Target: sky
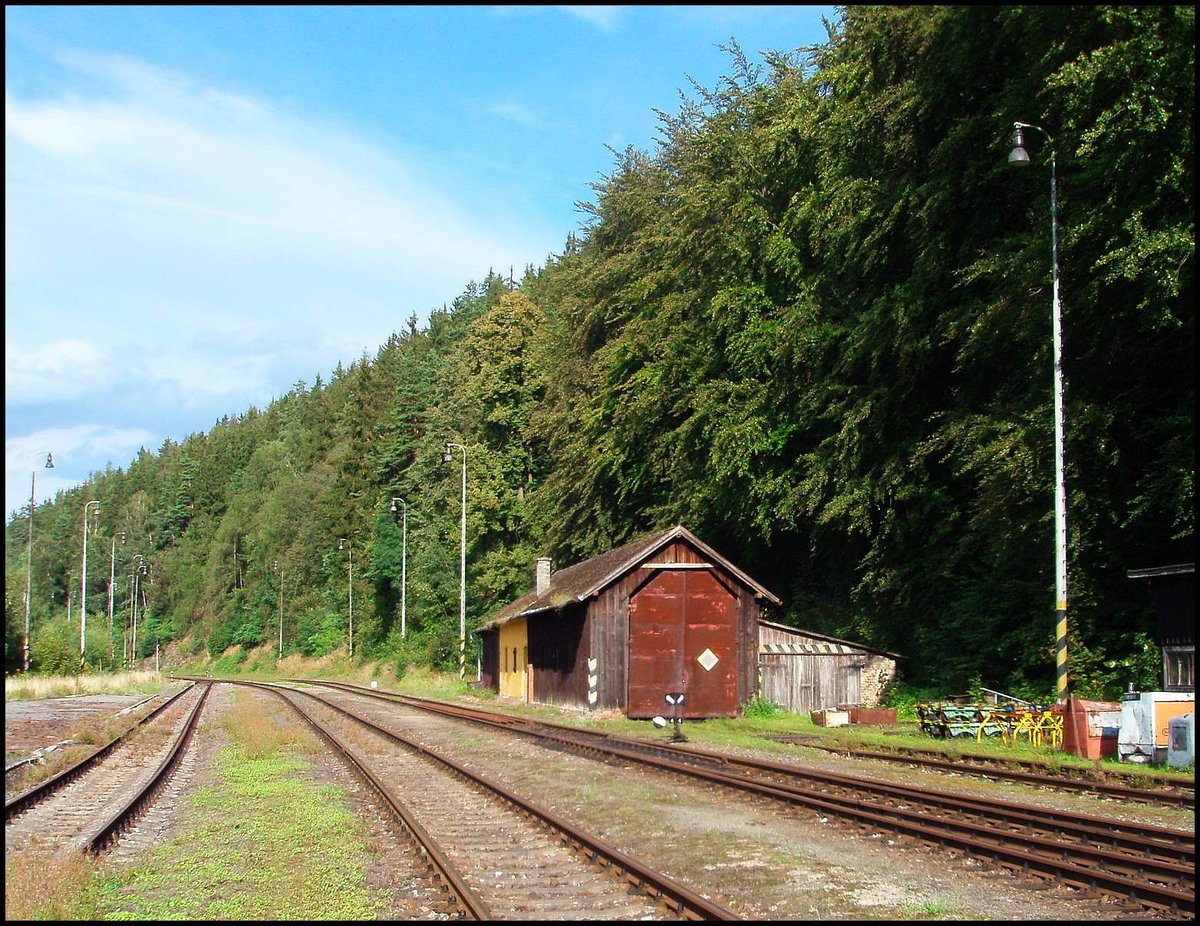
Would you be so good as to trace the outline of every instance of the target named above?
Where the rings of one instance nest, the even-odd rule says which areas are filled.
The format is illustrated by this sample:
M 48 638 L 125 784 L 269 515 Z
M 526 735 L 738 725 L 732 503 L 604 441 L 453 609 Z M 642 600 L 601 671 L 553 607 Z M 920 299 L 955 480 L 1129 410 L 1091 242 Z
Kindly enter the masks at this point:
M 588 219 L 577 204 L 596 201 L 594 188 L 629 146 L 653 154 L 665 114 L 732 74 L 731 42 L 758 65 L 767 51 L 789 52 L 826 42 L 834 6 L 172 6 L 5 6 L 5 433 L 6 521 L 28 506 L 32 491 L 38 504 L 108 468 L 126 469 L 139 453 L 210 430 L 220 419 L 257 408 L 377 350 L 414 315 L 423 328 L 431 311 L 452 302 L 471 282 L 545 266 Z

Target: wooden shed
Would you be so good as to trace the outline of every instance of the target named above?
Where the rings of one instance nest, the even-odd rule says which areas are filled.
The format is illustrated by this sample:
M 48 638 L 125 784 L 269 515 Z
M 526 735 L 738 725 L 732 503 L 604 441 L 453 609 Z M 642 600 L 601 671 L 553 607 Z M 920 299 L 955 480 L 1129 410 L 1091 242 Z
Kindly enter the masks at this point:
M 760 605 L 764 600 L 779 606 L 779 599 L 681 525 L 648 535 L 560 571 L 552 571 L 548 559 L 538 560 L 535 588 L 503 608 L 476 629 L 483 641 L 482 682 L 502 694 L 538 702 L 595 709 L 617 709 L 633 719 L 663 715 L 690 719 L 737 716 L 757 689 L 758 631 Z M 665 701 L 666 694 L 685 695 L 677 716 Z
M 859 644 L 773 622 L 759 621 L 759 656 L 760 690 L 761 696 L 788 711 L 799 713 L 850 706 L 876 707 L 885 688 L 895 676 L 898 655 Z

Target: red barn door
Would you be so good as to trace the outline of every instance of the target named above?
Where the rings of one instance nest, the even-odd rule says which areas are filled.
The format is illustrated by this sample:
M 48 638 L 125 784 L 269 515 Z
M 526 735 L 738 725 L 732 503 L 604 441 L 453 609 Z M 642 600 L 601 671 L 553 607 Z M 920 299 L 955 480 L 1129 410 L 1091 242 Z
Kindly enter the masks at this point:
M 631 597 L 629 611 L 628 717 L 676 716 L 664 699 L 667 693 L 684 692 L 684 703 L 679 716 L 686 718 L 737 716 L 737 598 L 717 580 L 709 569 L 674 569 L 662 568 Z

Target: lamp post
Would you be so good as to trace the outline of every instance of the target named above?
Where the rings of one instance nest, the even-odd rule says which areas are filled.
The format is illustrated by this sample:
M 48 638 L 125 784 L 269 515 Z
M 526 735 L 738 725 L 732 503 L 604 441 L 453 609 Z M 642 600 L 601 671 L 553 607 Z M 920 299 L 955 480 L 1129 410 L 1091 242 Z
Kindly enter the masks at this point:
M 96 500 L 85 502 L 83 510 L 83 535 L 81 573 L 81 581 L 80 666 L 83 667 L 85 659 L 86 604 L 87 568 L 87 545 L 89 508 L 94 505 L 98 513 L 100 509 L 100 502 Z
M 136 580 L 136 566 L 134 572 L 127 576 L 127 590 L 130 612 L 128 619 L 123 619 L 123 667 L 127 669 L 131 667 L 131 654 L 130 641 L 133 622 L 133 611 L 135 599 L 134 592 L 134 587 Z
M 405 500 L 399 497 L 392 496 L 390 509 L 393 514 L 397 511 L 397 502 L 402 506 L 402 588 L 401 619 L 402 639 L 406 638 L 406 539 L 407 517 L 407 505 Z
M 459 655 L 460 681 L 465 680 L 465 603 L 466 599 L 465 588 L 466 511 L 467 463 L 467 454 L 465 446 L 447 441 L 444 452 L 443 461 L 449 464 L 453 459 L 453 449 L 462 450 L 462 490 L 461 513 L 460 568 L 460 632 L 459 636 L 460 650 Z
M 118 537 L 123 545 L 127 536 L 125 531 L 119 531 L 113 536 L 110 554 L 110 580 L 108 590 L 108 619 L 110 646 L 110 662 L 115 662 L 115 642 L 113 638 L 114 603 L 115 593 L 115 548 Z
M 279 604 L 279 638 L 278 647 L 279 657 L 281 660 L 283 653 L 283 623 L 284 605 L 283 601 L 284 585 L 284 571 L 277 559 L 273 564 L 273 572 L 277 572 L 279 576 L 279 595 L 280 599 Z
M 36 505 L 35 498 L 35 488 L 36 470 L 32 470 L 31 475 L 31 491 L 29 513 L 28 536 L 28 562 L 25 601 L 24 628 L 23 637 L 23 673 L 28 675 L 29 663 L 29 646 L 32 588 L 33 556 L 33 518 Z M 52 453 L 46 452 L 45 468 L 54 468 Z
M 136 553 L 133 558 L 137 562 L 133 575 L 133 595 L 131 601 L 131 626 L 130 657 L 130 667 L 132 667 L 136 658 L 137 624 L 137 601 L 140 582 L 140 576 L 144 576 L 148 571 L 144 556 Z
M 1014 122 L 1013 148 L 1007 160 L 1012 166 L 1029 166 L 1030 158 L 1025 149 L 1024 129 L 1034 129 L 1045 137 L 1050 147 L 1050 209 L 1051 213 L 1053 372 L 1055 435 L 1055 470 L 1056 614 L 1056 690 L 1058 703 L 1065 703 L 1069 685 L 1067 666 L 1067 547 L 1064 420 L 1064 381 L 1062 363 L 1062 312 L 1058 252 L 1056 164 L 1053 139 L 1042 127 L 1021 122 Z
M 353 551 L 352 544 L 348 538 L 339 538 L 338 545 L 339 550 L 343 549 L 344 544 L 348 551 L 348 589 L 349 611 L 348 627 L 349 649 L 349 656 L 352 660 L 353 652 L 353 602 L 352 585 L 353 563 Z

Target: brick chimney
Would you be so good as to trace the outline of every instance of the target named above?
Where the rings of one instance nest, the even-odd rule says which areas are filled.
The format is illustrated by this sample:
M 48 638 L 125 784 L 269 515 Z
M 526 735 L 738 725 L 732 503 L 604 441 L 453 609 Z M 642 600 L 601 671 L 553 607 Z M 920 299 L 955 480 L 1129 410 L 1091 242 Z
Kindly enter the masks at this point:
M 536 567 L 536 583 L 535 588 L 537 597 L 541 597 L 548 591 L 550 586 L 551 566 L 551 559 L 548 557 L 542 557 L 537 560 Z

